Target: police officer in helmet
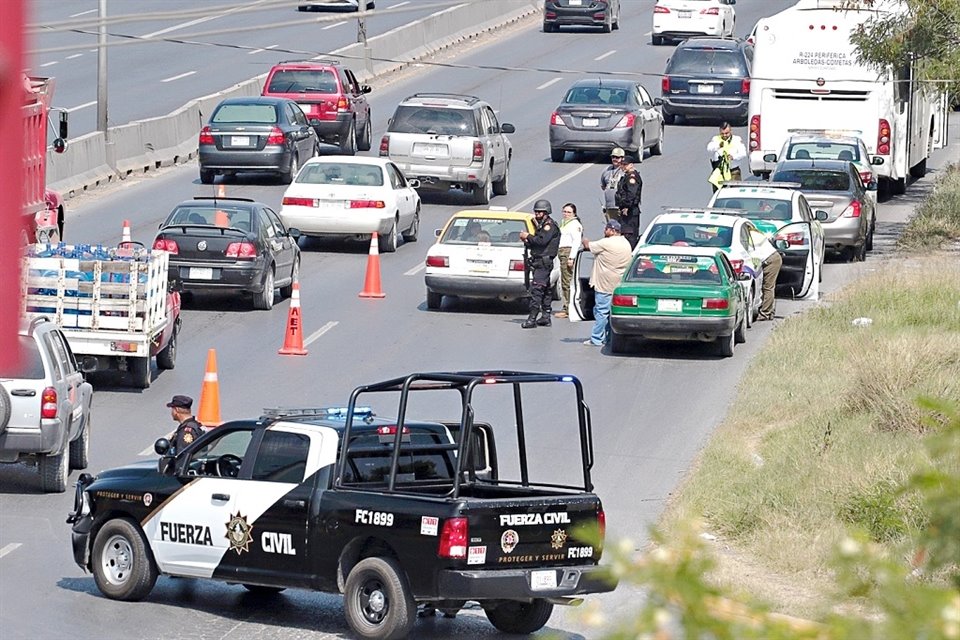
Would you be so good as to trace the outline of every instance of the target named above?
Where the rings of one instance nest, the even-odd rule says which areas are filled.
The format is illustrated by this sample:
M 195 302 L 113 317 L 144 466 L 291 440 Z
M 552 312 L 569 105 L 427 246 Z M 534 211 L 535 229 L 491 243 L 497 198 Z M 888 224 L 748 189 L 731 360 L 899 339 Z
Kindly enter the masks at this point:
M 555 259 L 558 253 L 560 240 L 560 231 L 558 225 L 550 216 L 552 212 L 551 202 L 542 198 L 534 203 L 535 229 L 533 235 L 523 230 L 519 236 L 529 251 L 526 266 L 530 274 L 530 290 L 531 298 L 528 318 L 521 324 L 522 328 L 533 328 L 537 326 L 551 326 L 552 294 L 550 290 L 550 277 Z
M 179 425 L 174 435 L 173 442 L 175 454 L 181 452 L 203 434 L 203 428 L 200 422 L 193 416 L 192 409 L 193 398 L 185 395 L 174 395 L 170 402 L 165 405 L 171 409 L 171 417 Z

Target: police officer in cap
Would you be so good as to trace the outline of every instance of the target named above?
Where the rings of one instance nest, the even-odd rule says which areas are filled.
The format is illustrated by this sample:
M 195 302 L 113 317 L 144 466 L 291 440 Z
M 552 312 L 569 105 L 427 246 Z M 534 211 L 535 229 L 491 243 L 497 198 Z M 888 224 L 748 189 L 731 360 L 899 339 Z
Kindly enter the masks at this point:
M 615 196 L 616 205 L 620 211 L 619 222 L 621 226 L 622 234 L 628 241 L 631 248 L 635 248 L 638 242 L 640 221 L 640 211 L 642 188 L 642 180 L 639 173 L 636 169 L 632 157 L 627 157 L 622 163 L 623 173 L 618 184 Z
M 179 425 L 174 435 L 174 452 L 178 454 L 203 434 L 203 428 L 200 422 L 193 416 L 192 409 L 193 398 L 185 395 L 174 395 L 170 402 L 165 405 L 171 409 L 171 416 Z
M 531 234 L 521 230 L 520 237 L 529 251 L 527 268 L 531 272 L 530 285 L 531 300 L 528 318 L 521 324 L 522 328 L 533 328 L 537 326 L 551 326 L 552 294 L 550 290 L 550 276 L 554 261 L 558 253 L 560 240 L 560 231 L 558 225 L 550 216 L 552 212 L 551 202 L 542 198 L 534 203 L 535 233 Z

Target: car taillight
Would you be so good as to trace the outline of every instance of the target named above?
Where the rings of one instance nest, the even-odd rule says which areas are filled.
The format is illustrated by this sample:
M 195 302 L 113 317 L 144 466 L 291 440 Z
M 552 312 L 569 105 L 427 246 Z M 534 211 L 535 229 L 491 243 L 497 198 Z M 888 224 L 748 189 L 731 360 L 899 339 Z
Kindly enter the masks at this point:
M 155 250 L 161 250 L 176 255 L 178 254 L 178 247 L 177 242 L 171 239 L 157 238 L 154 243 L 153 248 Z
M 467 557 L 468 534 L 468 518 L 460 517 L 445 520 L 441 533 L 438 548 L 438 556 L 442 558 L 459 559 L 463 559 Z
M 57 417 L 58 409 L 58 400 L 56 390 L 52 387 L 46 387 L 43 391 L 41 397 L 41 418 L 46 419 L 52 419 Z
M 389 156 L 389 135 L 384 135 L 381 140 L 379 150 L 379 156 Z
M 890 152 L 891 128 L 887 119 L 879 119 L 877 146 L 877 153 L 883 155 L 888 155 Z
M 615 127 L 616 128 L 628 128 L 634 126 L 636 116 L 632 113 L 626 113 L 621 119 Z
M 864 185 L 865 186 L 869 185 L 873 180 L 873 173 L 870 171 L 860 171 L 859 174 Z
M 637 297 L 632 295 L 614 294 L 611 301 L 613 306 L 626 307 L 637 307 Z
M 449 260 L 448 256 L 427 256 L 426 261 L 426 266 L 430 267 L 445 268 L 449 267 Z
M 668 8 L 661 6 L 655 6 L 653 10 L 654 14 L 667 14 L 671 12 Z
M 474 141 L 473 146 L 472 162 L 483 162 L 484 158 L 484 144 L 480 141 Z
M 663 76 L 661 80 L 661 93 L 665 94 L 669 93 L 671 88 L 671 80 L 669 76 Z
M 710 7 L 712 8 L 707 8 L 700 11 L 700 15 L 719 15 L 719 7 Z
M 282 131 L 279 127 L 273 127 L 267 139 L 266 144 L 269 145 L 283 145 L 285 141 L 284 135 Z
M 564 123 L 559 113 L 555 111 L 551 116 L 550 124 L 556 126 L 564 126 Z
M 743 268 L 744 262 L 743 260 L 737 260 L 731 259 L 730 262 L 733 269 L 737 274 L 741 273 Z
M 806 235 L 801 232 L 791 232 L 787 233 L 780 233 L 776 234 L 775 239 L 785 241 L 790 246 L 805 246 L 807 243 Z
M 282 200 L 282 205 L 287 206 L 292 206 L 317 207 L 317 200 L 309 198 L 297 197 L 288 197 L 284 196 Z
M 337 101 L 337 108 L 338 112 L 345 112 L 349 110 L 349 102 L 345 96 L 340 96 Z
M 711 310 L 720 310 L 729 308 L 729 301 L 725 298 L 710 298 L 702 300 L 702 309 Z
M 226 257 L 230 257 L 240 259 L 254 259 L 257 257 L 257 253 L 255 245 L 249 242 L 235 242 L 229 244 L 225 253 Z
M 199 145 L 211 145 L 215 144 L 214 138 L 211 132 L 211 128 L 208 126 L 204 126 L 201 130 L 199 137 Z
M 508 269 L 511 271 L 517 271 L 522 272 L 525 270 L 524 261 L 522 260 L 510 260 Z
M 606 18 L 605 13 L 601 12 L 598 12 L 593 14 L 593 19 L 596 20 L 602 20 Z M 606 7 L 602 7 L 600 8 L 604 8 Z
M 381 209 L 385 208 L 385 202 L 381 200 L 350 200 L 349 203 L 348 208 L 352 209 L 365 208 Z
M 749 146 L 751 151 L 759 150 L 761 145 L 761 115 L 755 115 L 750 118 L 749 133 Z
M 841 217 L 850 218 L 860 218 L 862 206 L 860 201 L 854 200 L 844 211 Z
M 751 81 L 748 77 L 741 80 L 741 94 L 744 96 L 748 96 L 750 92 Z
M 599 537 L 601 544 L 605 539 L 606 521 L 605 516 L 605 512 L 601 508 L 597 515 L 597 520 L 599 532 Z

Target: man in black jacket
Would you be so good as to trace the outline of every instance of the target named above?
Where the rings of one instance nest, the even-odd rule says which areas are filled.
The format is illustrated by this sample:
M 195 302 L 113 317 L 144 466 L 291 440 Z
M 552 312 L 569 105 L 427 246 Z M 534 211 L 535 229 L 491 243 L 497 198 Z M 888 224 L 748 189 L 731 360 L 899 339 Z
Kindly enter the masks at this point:
M 551 326 L 552 294 L 550 290 L 550 275 L 559 249 L 560 235 L 559 227 L 551 217 L 552 209 L 550 201 L 541 199 L 534 204 L 535 226 L 535 233 L 531 234 L 521 230 L 520 237 L 529 251 L 526 268 L 530 271 L 530 290 L 531 298 L 528 319 L 521 324 L 522 328 L 533 328 L 537 326 Z
M 635 168 L 633 158 L 627 157 L 623 163 L 624 171 L 617 188 L 616 197 L 616 204 L 620 211 L 621 234 L 630 242 L 631 249 L 636 247 L 639 235 L 642 180 L 639 173 Z
M 203 434 L 203 428 L 200 422 L 193 416 L 192 409 L 193 400 L 189 396 L 181 395 L 175 395 L 166 406 L 171 409 L 171 418 L 179 424 L 173 438 L 174 452 L 178 454 Z

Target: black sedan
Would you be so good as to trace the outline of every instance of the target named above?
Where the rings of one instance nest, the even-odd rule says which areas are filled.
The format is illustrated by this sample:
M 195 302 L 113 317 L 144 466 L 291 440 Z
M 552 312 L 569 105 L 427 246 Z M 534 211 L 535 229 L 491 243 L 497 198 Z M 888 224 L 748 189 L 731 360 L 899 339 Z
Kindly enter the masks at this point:
M 233 175 L 240 171 L 265 171 L 277 173 L 284 182 L 291 182 L 303 162 L 319 154 L 319 141 L 316 133 L 297 103 L 286 98 L 264 97 L 238 97 L 223 100 L 215 109 L 207 125 L 202 128 L 199 138 L 200 181 L 204 184 L 212 184 L 217 173 Z
M 251 297 L 254 308 L 268 310 L 272 308 L 277 286 L 283 297 L 289 297 L 299 276 L 300 252 L 297 240 L 299 233 L 288 231 L 275 212 L 262 203 L 240 198 L 197 197 L 177 205 L 161 226 L 153 245 L 153 249 L 169 251 L 169 280 L 185 292 L 203 292 L 234 291 Z

